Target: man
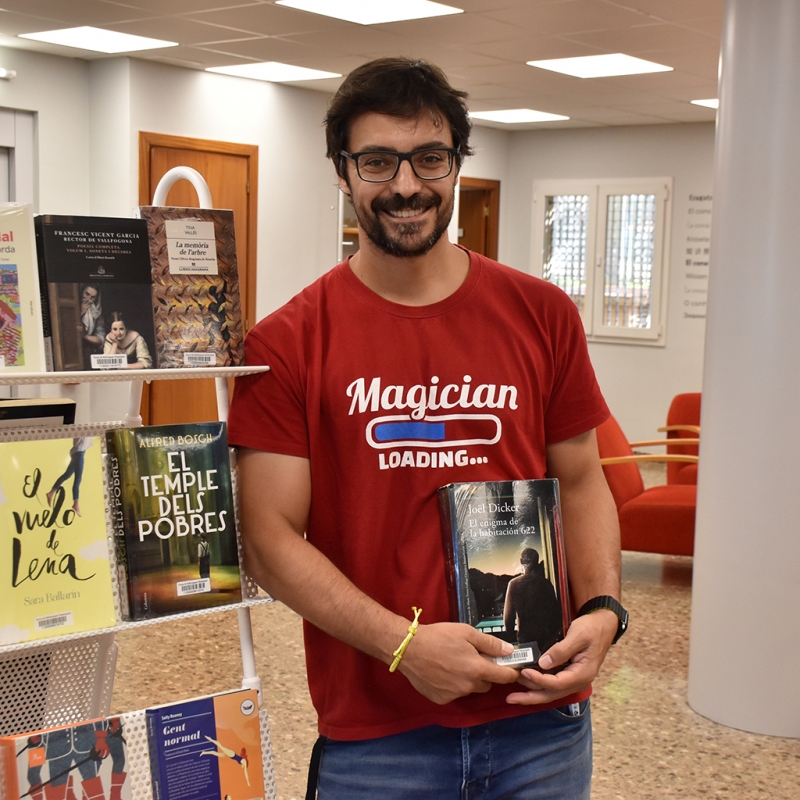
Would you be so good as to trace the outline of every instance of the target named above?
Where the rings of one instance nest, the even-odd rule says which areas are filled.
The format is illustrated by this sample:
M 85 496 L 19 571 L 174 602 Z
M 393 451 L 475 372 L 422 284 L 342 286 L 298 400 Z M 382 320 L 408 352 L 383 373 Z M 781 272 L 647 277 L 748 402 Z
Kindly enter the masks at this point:
M 544 566 L 539 560 L 539 553 L 533 548 L 525 548 L 520 555 L 520 563 L 523 569 L 523 574 L 511 579 L 507 587 L 503 616 L 505 630 L 510 633 L 516 631 L 516 638 L 519 644 L 535 642 L 542 653 L 555 642 L 560 631 L 562 614 L 553 584 L 545 577 Z
M 449 482 L 558 476 L 574 607 L 598 596 L 619 596 L 619 542 L 615 508 L 599 465 L 593 430 L 608 414 L 590 367 L 581 323 L 570 299 L 554 286 L 461 249 L 447 240 L 458 171 L 470 148 L 466 95 L 453 89 L 437 67 L 406 59 L 381 59 L 358 68 L 343 82 L 326 116 L 328 154 L 358 217 L 360 250 L 254 328 L 247 338 L 247 362 L 270 364 L 270 372 L 237 381 L 229 425 L 230 442 L 239 446 L 241 515 L 247 570 L 264 588 L 304 617 L 309 686 L 322 733 L 318 797 L 322 800 L 426 797 L 588 798 L 591 769 L 590 684 L 621 624 L 608 608 L 576 619 L 565 638 L 542 657 L 543 669 L 565 665 L 559 672 L 517 671 L 489 660 L 511 651 L 512 645 L 450 620 L 436 489 Z M 412 608 L 421 613 L 418 627 L 409 624 Z

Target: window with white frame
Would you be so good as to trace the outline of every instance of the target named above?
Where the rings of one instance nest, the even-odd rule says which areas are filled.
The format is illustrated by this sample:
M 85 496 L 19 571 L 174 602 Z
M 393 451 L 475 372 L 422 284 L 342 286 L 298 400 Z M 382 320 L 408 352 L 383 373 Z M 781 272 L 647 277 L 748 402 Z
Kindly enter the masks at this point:
M 668 258 L 667 247 L 670 218 L 671 178 L 617 180 L 544 180 L 534 182 L 533 256 L 532 272 L 561 287 L 578 306 L 588 339 L 657 345 L 665 343 L 664 329 Z

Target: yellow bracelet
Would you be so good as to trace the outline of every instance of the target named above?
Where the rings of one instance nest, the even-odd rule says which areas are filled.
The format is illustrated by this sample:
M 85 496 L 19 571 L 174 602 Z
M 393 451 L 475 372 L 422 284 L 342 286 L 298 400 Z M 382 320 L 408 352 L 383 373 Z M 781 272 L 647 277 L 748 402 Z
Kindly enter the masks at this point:
M 422 608 L 411 607 L 415 614 L 414 619 L 408 629 L 408 633 L 398 648 L 393 652 L 394 660 L 388 669 L 392 674 L 397 668 L 409 644 L 416 633 L 418 628 L 418 621 L 422 612 Z

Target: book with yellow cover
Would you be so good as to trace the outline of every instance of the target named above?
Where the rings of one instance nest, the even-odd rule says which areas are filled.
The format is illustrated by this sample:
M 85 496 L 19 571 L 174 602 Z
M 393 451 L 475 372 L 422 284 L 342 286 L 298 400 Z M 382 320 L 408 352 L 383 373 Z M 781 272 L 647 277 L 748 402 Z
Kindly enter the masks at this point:
M 111 627 L 115 624 L 115 617 L 105 513 L 100 437 L 76 437 L 43 440 L 0 443 L 0 645 Z

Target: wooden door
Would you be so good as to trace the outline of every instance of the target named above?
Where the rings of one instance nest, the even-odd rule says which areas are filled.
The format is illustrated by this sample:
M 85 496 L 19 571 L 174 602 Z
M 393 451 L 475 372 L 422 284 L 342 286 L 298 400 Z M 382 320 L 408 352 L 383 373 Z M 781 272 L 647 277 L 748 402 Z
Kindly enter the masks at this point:
M 471 178 L 461 176 L 459 183 L 459 244 L 471 250 L 496 260 L 498 253 L 499 223 L 499 201 L 500 181 Z
M 245 333 L 255 321 L 255 297 L 258 148 L 256 146 L 139 132 L 139 205 L 150 205 L 159 179 L 170 169 L 177 166 L 192 167 L 203 176 L 209 187 L 214 207 L 233 210 L 237 244 L 237 256 Z M 155 381 L 144 389 L 142 404 L 142 416 L 145 424 L 161 424 L 212 420 L 217 418 L 215 387 L 213 379 Z M 167 197 L 166 205 L 175 206 L 198 207 L 199 203 L 196 191 L 188 181 L 182 180 L 174 184 Z

